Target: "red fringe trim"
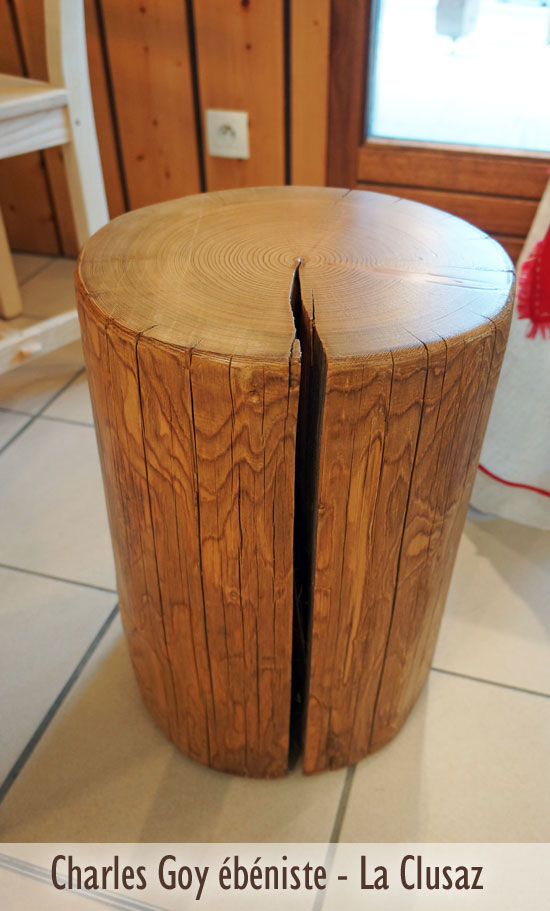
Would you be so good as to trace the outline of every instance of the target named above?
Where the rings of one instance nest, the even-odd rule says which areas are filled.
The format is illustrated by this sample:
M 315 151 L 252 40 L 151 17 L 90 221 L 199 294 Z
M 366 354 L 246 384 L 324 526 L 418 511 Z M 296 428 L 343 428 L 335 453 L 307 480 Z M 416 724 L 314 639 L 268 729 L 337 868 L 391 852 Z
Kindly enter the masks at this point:
M 527 338 L 535 338 L 539 332 L 543 338 L 550 338 L 550 321 L 546 321 L 541 323 L 536 323 L 531 320 L 531 326 L 529 331 L 526 335 Z
M 522 267 L 518 284 L 517 303 L 518 319 L 529 319 L 531 324 L 526 338 L 535 338 L 539 332 L 543 338 L 550 337 L 550 317 L 547 313 L 537 314 L 537 306 L 533 298 L 536 291 L 537 271 L 540 267 L 539 260 L 543 253 L 544 239 L 536 243 Z M 549 307 L 542 308 L 547 311 Z

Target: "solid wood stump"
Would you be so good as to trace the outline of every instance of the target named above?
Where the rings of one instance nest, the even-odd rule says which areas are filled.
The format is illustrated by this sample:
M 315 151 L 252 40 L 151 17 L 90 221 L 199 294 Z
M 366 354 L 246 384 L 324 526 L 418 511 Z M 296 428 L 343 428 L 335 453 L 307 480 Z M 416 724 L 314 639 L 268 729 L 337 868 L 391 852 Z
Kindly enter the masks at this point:
M 282 187 L 205 194 L 152 206 L 117 218 L 86 243 L 76 273 L 80 317 L 115 555 L 122 618 L 135 672 L 145 703 L 169 737 L 189 756 L 218 769 L 255 776 L 278 776 L 288 770 L 290 730 L 302 730 L 306 773 L 352 764 L 391 739 L 403 724 L 426 680 L 504 349 L 511 311 L 513 276 L 510 260 L 498 244 L 462 220 L 416 203 L 368 192 Z

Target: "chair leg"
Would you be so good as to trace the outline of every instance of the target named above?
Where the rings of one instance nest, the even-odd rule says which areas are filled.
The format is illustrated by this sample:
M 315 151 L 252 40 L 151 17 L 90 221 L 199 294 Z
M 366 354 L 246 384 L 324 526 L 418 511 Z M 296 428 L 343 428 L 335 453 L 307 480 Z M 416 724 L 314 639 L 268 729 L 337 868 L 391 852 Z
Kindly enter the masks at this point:
M 47 58 L 50 84 L 66 87 L 69 99 L 67 113 L 72 141 L 62 147 L 78 242 L 81 247 L 90 235 L 106 224 L 109 219 L 94 118 L 87 63 L 84 6 L 82 0 L 46 0 L 45 6 Z
M 64 145 L 62 149 L 78 244 L 80 248 L 92 234 L 109 221 L 107 205 L 94 122 L 84 123 L 75 118 L 69 106 L 68 114 L 72 121 L 73 141 Z
M 0 210 L 0 317 L 7 319 L 20 315 L 22 311 L 22 301 L 8 240 L 2 215 Z

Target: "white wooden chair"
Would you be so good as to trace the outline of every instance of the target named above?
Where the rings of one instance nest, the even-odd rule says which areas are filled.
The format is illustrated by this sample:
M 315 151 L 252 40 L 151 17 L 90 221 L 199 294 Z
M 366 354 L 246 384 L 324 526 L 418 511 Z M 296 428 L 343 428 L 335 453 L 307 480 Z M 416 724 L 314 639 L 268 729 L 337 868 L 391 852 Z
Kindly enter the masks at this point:
M 62 147 L 78 242 L 80 246 L 109 219 L 94 120 L 88 70 L 83 0 L 44 0 L 48 73 L 49 83 L 0 74 L 0 159 L 56 146 Z M 48 352 L 77 338 L 79 334 L 77 315 L 75 310 L 42 321 L 22 330 L 11 330 L 5 321 L 0 334 L 0 373 L 29 359 Z M 6 321 L 22 312 L 22 303 L 3 221 L 0 212 L 0 316 Z

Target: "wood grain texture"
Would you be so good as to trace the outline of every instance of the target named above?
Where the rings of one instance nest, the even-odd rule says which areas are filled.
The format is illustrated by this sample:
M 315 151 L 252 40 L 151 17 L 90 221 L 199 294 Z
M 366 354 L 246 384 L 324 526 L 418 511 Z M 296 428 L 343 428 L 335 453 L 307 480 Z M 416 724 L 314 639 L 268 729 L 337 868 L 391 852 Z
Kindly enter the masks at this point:
M 61 108 L 55 108 L 51 110 L 32 114 L 25 117 L 10 119 L 1 122 L 2 132 L 0 150 L 0 158 L 5 159 L 33 152 L 40 146 L 44 149 L 67 142 L 70 136 L 68 127 L 66 111 Z
M 513 197 L 520 197 L 539 200 L 546 184 L 548 168 L 548 158 L 535 158 L 524 156 L 456 150 L 452 148 L 431 148 L 427 146 L 402 145 L 371 140 L 360 145 L 357 178 L 360 182 L 422 187 L 422 188 Z
M 185 5 L 181 0 L 144 0 L 140 3 L 121 3 L 117 0 L 102 0 L 106 38 L 130 207 L 134 208 L 198 191 L 200 187 L 197 142 L 187 19 Z
M 300 645 L 292 636 L 293 612 L 305 630 L 304 769 L 308 774 L 353 763 L 389 740 L 403 724 L 427 676 L 512 312 L 513 269 L 501 247 L 477 229 L 448 214 L 402 199 L 357 191 L 284 187 L 219 192 L 158 205 L 117 218 L 86 244 L 77 268 L 79 307 L 115 551 L 122 612 L 134 665 L 147 704 L 167 734 L 190 756 L 219 769 L 256 776 L 279 776 L 287 770 L 293 662 Z
M 290 56 L 291 115 L 290 124 L 291 154 L 291 183 L 295 185 L 322 186 L 326 184 L 328 127 L 328 104 L 330 37 L 330 0 L 293 0 L 290 10 Z
M 536 200 L 458 192 L 399 186 L 360 183 L 362 189 L 399 196 L 442 209 L 470 221 L 479 228 L 490 233 L 526 236 L 535 214 L 538 204 Z
M 206 186 L 209 191 L 233 187 L 247 187 L 283 184 L 285 180 L 284 63 L 284 0 L 202 0 L 194 5 L 198 75 L 203 121 L 206 109 L 222 109 L 247 111 L 249 115 L 250 145 L 250 158 L 245 160 L 211 157 L 205 147 Z

